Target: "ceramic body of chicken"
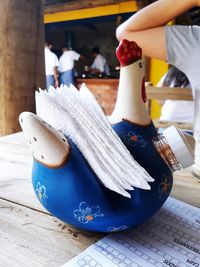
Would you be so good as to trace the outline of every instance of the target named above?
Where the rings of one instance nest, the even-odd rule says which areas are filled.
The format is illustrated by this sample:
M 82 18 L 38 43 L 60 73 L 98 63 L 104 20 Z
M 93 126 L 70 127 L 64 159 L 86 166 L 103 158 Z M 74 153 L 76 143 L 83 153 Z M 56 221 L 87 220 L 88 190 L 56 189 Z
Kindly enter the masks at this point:
M 95 175 L 75 145 L 70 141 L 71 149 L 68 161 L 64 166 L 57 168 L 49 168 L 35 160 L 33 163 L 33 185 L 36 195 L 43 206 L 55 216 L 63 221 L 83 229 L 102 232 L 124 229 L 132 227 L 142 223 L 156 212 L 163 204 L 169 195 L 172 184 L 172 175 L 169 169 L 153 147 L 151 137 L 155 136 L 156 132 L 153 125 L 142 127 L 132 124 L 124 122 L 114 126 L 115 131 L 117 132 L 137 161 L 148 170 L 151 175 L 155 178 L 155 182 L 151 184 L 151 191 L 136 188 L 131 194 L 132 198 L 127 198 L 116 193 L 106 188 L 99 183 Z M 138 137 L 138 141 L 134 140 Z
M 166 200 L 170 192 L 172 185 L 172 172 L 164 161 L 155 149 L 153 144 L 152 139 L 157 136 L 157 132 L 147 113 L 143 110 L 145 105 L 144 100 L 145 96 L 143 84 L 143 70 L 141 58 L 141 54 L 133 48 L 136 53 L 136 59 L 125 66 L 122 65 L 122 69 L 126 74 L 121 73 L 117 104 L 114 112 L 110 119 L 113 128 L 131 154 L 138 163 L 145 168 L 150 175 L 156 180 L 151 183 L 151 190 L 146 190 L 139 188 L 129 191 L 131 198 L 125 197 L 103 186 L 78 148 L 72 141 L 61 134 L 57 133 L 55 147 L 49 148 L 48 154 L 60 154 L 60 160 L 57 164 L 54 159 L 50 159 L 48 163 L 45 162 L 47 155 L 34 153 L 32 182 L 35 192 L 39 200 L 46 209 L 61 220 L 82 229 L 103 232 L 109 232 L 127 229 L 133 227 L 142 223 L 154 214 L 163 204 Z M 43 121 L 35 115 L 30 113 L 23 113 L 20 118 L 22 128 L 29 124 L 37 131 L 34 136 L 28 137 L 30 142 L 40 146 L 43 142 L 50 146 L 54 137 L 54 130 Z M 123 100 L 119 99 L 127 90 L 130 91 L 127 98 L 122 96 Z M 52 139 L 48 141 L 45 134 L 50 132 Z M 123 75 L 127 75 L 125 84 L 121 81 Z M 126 48 L 130 43 L 125 42 L 122 46 Z M 127 107 L 132 102 L 135 108 Z M 119 101 L 127 101 L 129 102 L 125 105 Z M 141 114 L 136 112 L 139 108 Z M 29 136 L 33 133 L 31 129 Z M 134 81 L 132 76 L 136 76 Z M 129 71 L 131 75 L 127 74 Z

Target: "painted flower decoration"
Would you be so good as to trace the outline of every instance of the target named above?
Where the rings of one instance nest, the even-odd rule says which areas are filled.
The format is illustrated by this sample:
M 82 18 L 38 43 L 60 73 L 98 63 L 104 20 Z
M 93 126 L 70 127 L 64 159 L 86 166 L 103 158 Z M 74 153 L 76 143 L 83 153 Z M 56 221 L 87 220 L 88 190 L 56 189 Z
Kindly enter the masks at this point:
M 48 197 L 47 198 L 46 192 L 46 188 L 45 186 L 40 184 L 40 182 L 37 182 L 36 188 L 35 191 L 37 196 L 41 203 L 46 204 L 46 201 Z
M 98 217 L 102 217 L 105 215 L 103 214 L 102 214 L 99 206 L 95 206 L 89 207 L 86 202 L 81 202 L 79 205 L 79 209 L 74 210 L 74 218 L 80 222 L 80 223 L 85 224 L 86 224 L 92 221 L 96 218 Z
M 124 230 L 128 229 L 128 226 L 124 225 L 123 226 L 115 227 L 109 227 L 107 231 L 110 232 L 115 232 Z
M 159 197 L 160 199 L 164 197 L 169 195 L 172 184 L 171 180 L 169 176 L 162 175 L 162 181 L 159 185 L 158 189 L 159 193 Z
M 123 139 L 126 143 L 133 147 L 138 146 L 142 147 L 143 148 L 148 144 L 141 135 L 137 135 L 135 132 L 131 131 L 127 133 L 129 134 L 125 136 L 124 135 Z

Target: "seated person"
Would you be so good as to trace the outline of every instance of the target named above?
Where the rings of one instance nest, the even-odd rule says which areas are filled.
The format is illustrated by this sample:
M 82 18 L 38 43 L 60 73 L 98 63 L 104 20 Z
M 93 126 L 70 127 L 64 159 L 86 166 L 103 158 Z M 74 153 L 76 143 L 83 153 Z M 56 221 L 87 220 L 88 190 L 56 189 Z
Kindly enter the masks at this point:
M 162 107 L 160 120 L 170 121 L 174 121 L 184 123 L 193 123 L 194 117 L 194 102 L 192 101 L 169 100 L 166 100 Z M 157 86 L 162 87 L 160 86 L 167 87 L 183 87 L 191 88 L 191 86 L 188 79 L 184 73 L 180 71 L 175 67 L 171 66 L 167 73 L 163 76 L 157 85 Z

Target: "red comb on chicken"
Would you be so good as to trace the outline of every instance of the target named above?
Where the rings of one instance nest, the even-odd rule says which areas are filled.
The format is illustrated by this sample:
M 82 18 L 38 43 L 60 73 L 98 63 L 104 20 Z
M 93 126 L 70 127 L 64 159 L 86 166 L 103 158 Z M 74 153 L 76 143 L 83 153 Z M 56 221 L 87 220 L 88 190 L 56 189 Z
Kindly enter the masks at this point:
M 131 42 L 125 39 L 121 40 L 123 41 L 120 41 L 119 45 L 116 50 L 116 55 L 120 63 L 121 67 L 124 67 L 132 64 L 141 59 L 142 59 L 142 49 L 138 46 L 136 42 L 132 41 Z M 147 100 L 146 94 L 145 83 L 144 78 L 141 85 L 141 92 L 142 98 L 144 102 L 144 104 Z
M 129 42 L 129 41 L 125 39 L 121 41 L 120 42 L 120 43 L 116 50 L 116 54 L 121 66 L 123 67 L 131 64 L 141 59 L 142 57 L 142 49 L 134 42 Z

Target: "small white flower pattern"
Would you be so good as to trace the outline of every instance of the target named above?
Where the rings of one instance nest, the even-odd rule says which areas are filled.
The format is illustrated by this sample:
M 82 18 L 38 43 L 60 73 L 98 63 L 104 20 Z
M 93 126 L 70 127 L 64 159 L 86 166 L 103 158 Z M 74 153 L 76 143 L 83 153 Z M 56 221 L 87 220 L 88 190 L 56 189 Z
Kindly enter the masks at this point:
M 42 204 L 46 205 L 46 201 L 48 198 L 46 194 L 46 188 L 45 186 L 40 184 L 40 182 L 37 182 L 36 188 L 35 191 L 38 198 Z
M 115 227 L 110 227 L 106 230 L 109 232 L 116 232 L 128 229 L 128 226 L 124 225 L 123 226 Z
M 104 215 L 101 211 L 100 206 L 95 206 L 89 207 L 86 202 L 81 202 L 79 205 L 79 209 L 74 210 L 74 218 L 78 221 L 83 224 L 86 224 L 92 221 L 96 218 L 99 217 L 103 217 Z

